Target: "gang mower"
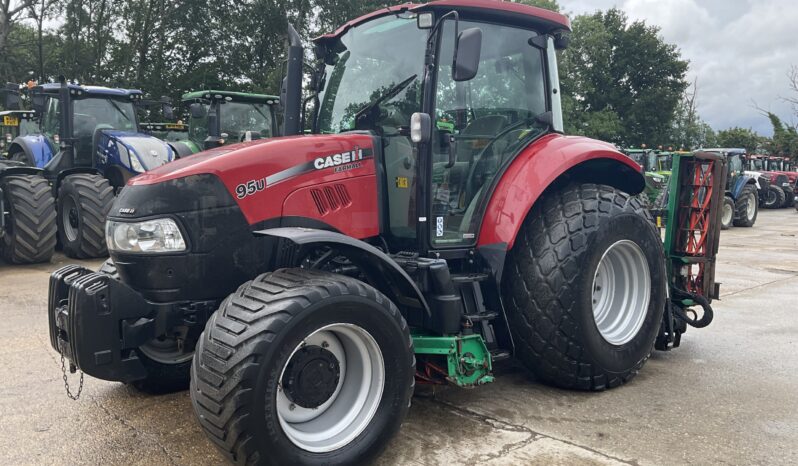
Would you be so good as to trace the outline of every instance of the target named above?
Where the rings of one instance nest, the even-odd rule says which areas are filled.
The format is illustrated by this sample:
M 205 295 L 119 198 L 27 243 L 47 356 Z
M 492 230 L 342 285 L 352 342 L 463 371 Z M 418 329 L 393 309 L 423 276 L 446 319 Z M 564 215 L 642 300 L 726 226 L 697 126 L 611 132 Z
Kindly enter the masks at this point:
M 522 4 L 481 0 L 453 0 L 383 8 L 314 40 L 314 73 L 304 79 L 302 39 L 290 26 L 287 68 L 282 90 L 284 136 L 211 149 L 133 178 L 115 201 L 105 231 L 111 258 L 99 272 L 71 264 L 52 273 L 48 310 L 51 343 L 70 370 L 156 392 L 189 387 L 193 406 L 203 430 L 230 460 L 242 464 L 363 464 L 377 456 L 404 421 L 416 383 L 477 387 L 494 381 L 493 364 L 514 356 L 542 381 L 571 390 L 603 390 L 619 386 L 636 376 L 653 350 L 676 348 L 687 325 L 702 327 L 712 320 L 711 300 L 718 296 L 714 267 L 727 158 L 704 152 L 677 157 L 670 183 L 668 232 L 664 241 L 637 196 L 646 185 L 639 166 L 608 143 L 564 135 L 556 55 L 567 44 L 570 22 L 563 15 Z M 310 83 L 314 94 L 303 99 L 303 83 Z M 304 100 L 317 103 L 303 115 Z M 447 115 L 447 124 L 439 126 L 436 115 Z

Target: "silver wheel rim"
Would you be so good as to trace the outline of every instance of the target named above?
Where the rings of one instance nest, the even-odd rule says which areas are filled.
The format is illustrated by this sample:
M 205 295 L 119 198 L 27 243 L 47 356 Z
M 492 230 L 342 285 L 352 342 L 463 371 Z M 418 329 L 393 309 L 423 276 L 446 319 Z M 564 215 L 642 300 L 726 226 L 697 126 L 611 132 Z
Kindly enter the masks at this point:
M 723 210 L 722 221 L 723 225 L 727 225 L 731 223 L 733 215 L 733 208 L 728 202 L 724 202 L 723 206 Z
M 630 240 L 622 240 L 611 245 L 603 255 L 594 274 L 593 285 L 592 303 L 594 320 L 601 335 L 611 345 L 622 345 L 632 340 L 640 330 L 647 314 L 651 292 L 651 281 L 647 259 L 639 246 Z
M 310 334 L 294 349 L 281 370 L 276 398 L 278 420 L 283 431 L 292 443 L 304 450 L 316 453 L 330 452 L 346 446 L 364 431 L 371 421 L 381 401 L 385 379 L 384 361 L 380 348 L 372 336 L 365 329 L 353 324 L 338 323 L 323 327 Z M 306 408 L 292 402 L 282 389 L 282 382 L 288 365 L 300 349 L 310 345 L 319 346 L 327 350 L 337 359 L 340 375 L 334 393 L 317 408 Z
M 747 194 L 748 198 L 747 211 L 746 209 L 748 219 L 752 219 L 755 213 L 756 205 L 756 198 L 753 194 L 749 193 L 748 196 Z

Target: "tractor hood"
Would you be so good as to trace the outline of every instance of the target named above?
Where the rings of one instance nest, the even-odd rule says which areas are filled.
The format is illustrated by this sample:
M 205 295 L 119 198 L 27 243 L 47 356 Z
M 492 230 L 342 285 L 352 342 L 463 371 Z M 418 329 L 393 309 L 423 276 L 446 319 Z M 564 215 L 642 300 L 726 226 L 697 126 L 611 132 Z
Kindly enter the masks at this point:
M 127 186 L 138 187 L 168 183 L 185 178 L 208 175 L 218 178 L 235 201 L 250 224 L 288 214 L 288 205 L 314 203 L 312 196 L 305 197 L 305 190 L 318 188 L 326 183 L 348 183 L 352 178 L 369 177 L 369 182 L 374 183 L 375 175 L 373 137 L 367 133 L 348 133 L 331 135 L 309 135 L 291 136 L 251 141 L 213 149 L 177 160 L 167 165 L 145 173 L 130 180 Z M 361 193 L 375 199 L 376 187 L 362 188 L 368 183 L 362 182 L 350 188 L 352 198 Z M 301 191 L 301 202 L 299 197 L 289 199 L 290 194 Z
M 167 143 L 153 136 L 142 133 L 116 130 L 102 130 L 99 145 L 100 153 L 109 158 L 118 157 L 122 164 L 129 168 L 132 172 L 139 173 L 154 169 L 174 160 L 174 151 Z

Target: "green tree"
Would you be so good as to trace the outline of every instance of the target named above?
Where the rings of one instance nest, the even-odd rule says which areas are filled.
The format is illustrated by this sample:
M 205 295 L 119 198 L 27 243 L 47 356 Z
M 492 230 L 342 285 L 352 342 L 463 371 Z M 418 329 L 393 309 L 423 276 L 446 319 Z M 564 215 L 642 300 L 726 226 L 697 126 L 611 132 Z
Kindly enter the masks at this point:
M 656 26 L 648 26 L 642 21 L 629 22 L 625 14 L 617 8 L 574 18 L 570 47 L 561 54 L 561 85 L 566 108 L 565 119 L 567 132 L 595 137 L 602 137 L 616 143 L 637 145 L 644 143 L 652 145 L 669 143 L 672 122 L 681 97 L 687 86 L 684 77 L 689 63 L 680 58 L 680 53 L 674 45 L 665 43 Z
M 760 147 L 762 139 L 754 130 L 738 127 L 733 127 L 728 129 L 722 130 L 717 132 L 717 137 L 716 142 L 719 147 L 730 148 L 745 148 L 748 153 L 757 153 Z
M 770 121 L 773 128 L 773 137 L 768 140 L 765 145 L 766 150 L 773 155 L 788 156 L 795 158 L 798 157 L 798 130 L 794 127 L 786 124 L 776 115 L 768 111 L 766 114 Z

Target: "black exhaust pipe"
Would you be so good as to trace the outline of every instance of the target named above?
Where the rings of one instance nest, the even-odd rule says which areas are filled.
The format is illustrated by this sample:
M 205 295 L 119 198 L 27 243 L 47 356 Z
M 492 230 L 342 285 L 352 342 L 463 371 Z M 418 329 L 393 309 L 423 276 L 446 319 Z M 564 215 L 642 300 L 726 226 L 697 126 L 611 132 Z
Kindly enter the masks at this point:
M 288 23 L 288 45 L 286 74 L 283 80 L 281 88 L 281 103 L 284 111 L 283 126 L 283 135 L 288 136 L 301 134 L 303 130 L 301 127 L 300 119 L 302 102 L 302 77 L 304 53 L 300 36 L 292 25 Z

